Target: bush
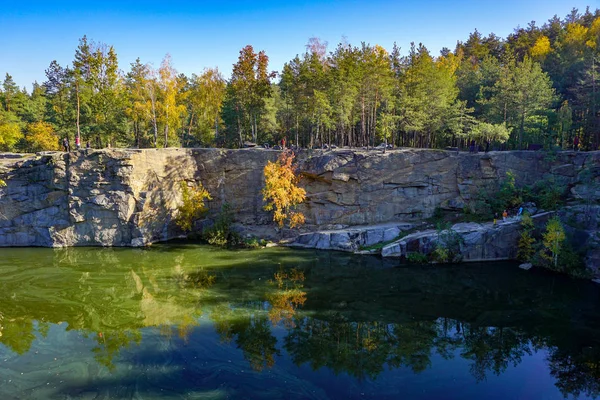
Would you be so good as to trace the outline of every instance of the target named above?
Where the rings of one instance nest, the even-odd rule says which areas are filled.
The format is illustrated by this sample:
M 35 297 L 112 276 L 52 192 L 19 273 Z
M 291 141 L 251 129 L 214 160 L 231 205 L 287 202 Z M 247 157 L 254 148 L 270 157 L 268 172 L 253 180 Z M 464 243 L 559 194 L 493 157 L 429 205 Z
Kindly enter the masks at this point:
M 519 206 L 522 202 L 521 191 L 517 188 L 515 182 L 516 178 L 515 174 L 511 171 L 506 171 L 506 179 L 502 183 L 497 197 L 500 201 L 502 206 L 504 206 L 500 208 L 509 208 Z
M 526 262 L 530 262 L 532 257 L 535 252 L 534 246 L 535 240 L 531 235 L 531 231 L 522 231 L 518 243 L 518 247 L 517 258 L 519 261 Z
M 522 231 L 518 243 L 518 248 L 517 259 L 524 262 L 529 262 L 533 256 L 535 252 L 534 246 L 535 240 L 532 236 L 532 232 L 534 228 L 533 220 L 529 214 L 525 212 L 522 217 L 521 222 Z
M 564 246 L 561 253 L 559 254 L 559 258 L 558 263 L 562 268 L 562 272 L 574 277 L 581 278 L 590 279 L 592 276 L 592 272 L 586 268 L 583 261 L 583 257 L 574 250 L 567 240 Z
M 420 265 L 429 263 L 428 262 L 428 257 L 424 254 L 416 252 L 412 252 L 414 253 L 409 253 L 406 258 L 407 262 L 413 264 L 418 264 Z
M 536 183 L 533 188 L 531 196 L 533 201 L 539 203 L 541 207 L 547 210 L 553 210 L 559 207 L 562 203 L 565 196 L 566 188 L 563 186 L 558 184 L 552 179 L 547 179 Z
M 438 245 L 435 249 L 431 254 L 433 261 L 440 263 L 445 263 L 449 262 L 450 258 L 450 254 L 448 250 L 442 245 Z
M 241 236 L 231 229 L 231 227 L 233 220 L 233 214 L 231 210 L 231 206 L 227 203 L 224 203 L 218 216 L 212 226 L 204 229 L 203 234 L 203 239 L 207 241 L 209 244 L 219 246 L 236 246 L 242 243 Z
M 462 261 L 461 247 L 464 242 L 462 236 L 446 224 L 438 224 L 437 228 L 438 236 L 436 248 L 432 254 L 433 260 L 442 263 L 449 262 L 458 262 Z

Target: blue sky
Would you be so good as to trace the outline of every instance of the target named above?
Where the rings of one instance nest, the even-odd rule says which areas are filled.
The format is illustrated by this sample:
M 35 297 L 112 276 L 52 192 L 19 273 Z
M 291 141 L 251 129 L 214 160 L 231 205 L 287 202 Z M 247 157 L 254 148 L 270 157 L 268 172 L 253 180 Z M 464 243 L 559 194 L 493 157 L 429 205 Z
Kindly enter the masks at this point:
M 201 72 L 203 68 L 217 66 L 227 78 L 242 46 L 250 44 L 257 50 L 265 50 L 270 59 L 270 69 L 279 71 L 284 63 L 303 51 L 308 38 L 316 36 L 328 42 L 330 50 L 344 37 L 354 45 L 363 41 L 390 49 L 396 41 L 405 55 L 411 41 L 424 43 L 436 56 L 442 47 L 454 48 L 457 40 L 464 40 L 476 28 L 485 35 L 492 31 L 503 38 L 519 25 L 525 26 L 534 19 L 540 26 L 555 14 L 562 18 L 574 7 L 583 12 L 586 6 L 600 9 L 600 0 L 533 0 L 473 1 L 429 0 L 416 1 L 386 0 L 352 1 L 269 1 L 182 1 L 178 0 L 118 1 L 76 2 L 56 1 L 0 0 L 0 74 L 11 73 L 18 85 L 30 88 L 32 81 L 45 81 L 44 71 L 54 58 L 62 65 L 70 64 L 79 38 L 85 34 L 92 40 L 113 45 L 119 57 L 120 68 L 126 72 L 137 57 L 158 66 L 166 53 L 171 54 L 175 69 L 188 75 Z

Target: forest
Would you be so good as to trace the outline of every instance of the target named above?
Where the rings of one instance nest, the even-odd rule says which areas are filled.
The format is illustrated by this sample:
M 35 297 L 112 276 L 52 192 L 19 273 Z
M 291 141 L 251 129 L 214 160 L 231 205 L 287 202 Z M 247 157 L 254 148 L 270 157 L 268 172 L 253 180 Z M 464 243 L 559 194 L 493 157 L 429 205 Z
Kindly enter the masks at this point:
M 284 64 L 279 71 L 270 70 L 268 54 L 249 45 L 241 49 L 228 79 L 217 68 L 209 68 L 189 76 L 178 72 L 168 54 L 157 68 L 138 59 L 125 71 L 120 67 L 114 46 L 82 37 L 75 50 L 72 64 L 64 66 L 53 60 L 45 71 L 46 82 L 34 82 L 30 91 L 17 86 L 9 73 L 4 77 L 0 91 L 0 151 L 32 152 L 61 149 L 66 137 L 73 148 L 77 138 L 82 146 L 100 147 L 240 147 L 252 144 L 276 144 L 284 140 L 291 145 L 312 148 L 327 146 L 374 147 L 383 143 L 394 147 L 465 148 L 474 141 L 479 145 L 488 145 L 493 149 L 525 149 L 529 148 L 568 149 L 577 144 L 582 151 L 600 149 L 599 85 L 600 81 L 600 9 L 588 10 L 582 13 L 575 9 L 563 19 L 556 16 L 541 25 L 531 22 L 503 38 L 492 33 L 485 35 L 476 30 L 452 49 L 444 48 L 436 57 L 422 44 L 413 44 L 404 54 L 396 44 L 390 49 L 366 43 L 355 45 L 343 41 L 333 48 L 318 38 L 310 38 L 303 52 Z

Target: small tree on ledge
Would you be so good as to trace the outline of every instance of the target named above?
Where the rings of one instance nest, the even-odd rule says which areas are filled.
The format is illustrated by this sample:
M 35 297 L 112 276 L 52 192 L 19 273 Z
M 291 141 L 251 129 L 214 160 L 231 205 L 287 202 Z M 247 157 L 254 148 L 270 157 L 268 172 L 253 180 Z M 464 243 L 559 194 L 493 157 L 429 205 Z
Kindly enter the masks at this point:
M 282 152 L 276 162 L 268 162 L 264 168 L 265 186 L 262 191 L 263 195 L 263 199 L 267 204 L 263 207 L 267 211 L 274 211 L 273 219 L 281 229 L 286 224 L 291 228 L 302 225 L 305 221 L 304 215 L 300 212 L 294 211 L 297 205 L 301 204 L 306 198 L 306 190 L 297 186 L 299 179 L 293 165 L 294 154 L 290 150 Z
M 182 193 L 182 205 L 178 207 L 178 213 L 175 222 L 183 231 L 187 232 L 191 231 L 194 221 L 202 217 L 208 210 L 204 202 L 206 200 L 213 200 L 209 192 L 203 187 L 201 183 L 194 187 L 189 188 L 187 182 L 183 181 L 179 183 Z

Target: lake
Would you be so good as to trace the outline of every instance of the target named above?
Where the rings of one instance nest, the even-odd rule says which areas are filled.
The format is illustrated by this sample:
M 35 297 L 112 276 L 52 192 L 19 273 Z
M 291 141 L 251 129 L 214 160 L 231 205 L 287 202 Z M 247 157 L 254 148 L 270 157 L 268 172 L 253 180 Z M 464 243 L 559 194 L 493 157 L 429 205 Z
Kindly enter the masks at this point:
M 600 396 L 600 285 L 538 270 L 522 271 L 513 263 L 470 264 L 450 266 L 402 266 L 396 261 L 341 253 L 277 248 L 258 250 L 229 251 L 203 245 L 173 243 L 144 249 L 94 248 L 45 249 L 37 248 L 0 249 L 0 399 L 282 399 L 530 399 L 595 398 Z

